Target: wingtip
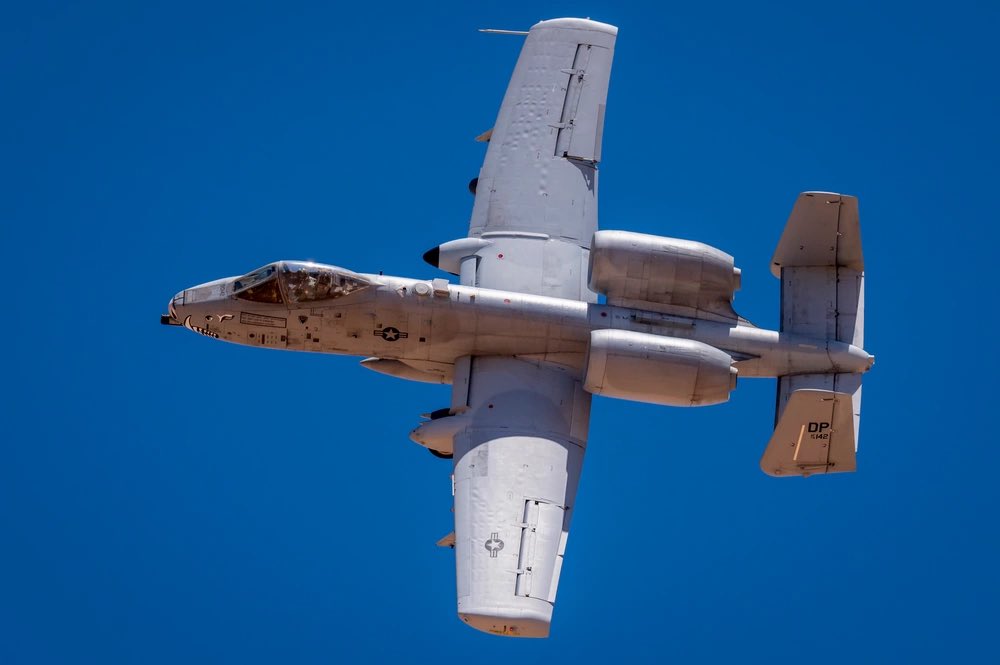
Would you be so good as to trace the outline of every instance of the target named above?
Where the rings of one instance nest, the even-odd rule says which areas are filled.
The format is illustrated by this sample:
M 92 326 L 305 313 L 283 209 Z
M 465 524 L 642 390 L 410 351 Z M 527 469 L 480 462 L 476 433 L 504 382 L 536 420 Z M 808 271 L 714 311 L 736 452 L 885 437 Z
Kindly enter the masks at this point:
M 606 33 L 615 37 L 618 32 L 617 26 L 612 25 L 592 20 L 588 18 L 577 18 L 567 17 L 565 18 L 558 18 L 541 21 L 532 26 L 531 30 L 543 28 L 555 28 L 585 30 L 589 30 Z

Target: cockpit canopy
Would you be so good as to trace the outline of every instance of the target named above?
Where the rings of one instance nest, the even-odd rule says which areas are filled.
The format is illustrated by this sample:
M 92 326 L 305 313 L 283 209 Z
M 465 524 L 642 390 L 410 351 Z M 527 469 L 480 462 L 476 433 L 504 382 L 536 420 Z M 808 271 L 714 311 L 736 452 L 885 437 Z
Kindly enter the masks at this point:
M 233 286 L 235 298 L 256 302 L 279 304 L 287 302 L 292 304 L 307 303 L 338 298 L 369 286 L 370 282 L 359 275 L 336 267 L 307 262 L 289 261 L 282 261 L 265 266 L 236 280 Z

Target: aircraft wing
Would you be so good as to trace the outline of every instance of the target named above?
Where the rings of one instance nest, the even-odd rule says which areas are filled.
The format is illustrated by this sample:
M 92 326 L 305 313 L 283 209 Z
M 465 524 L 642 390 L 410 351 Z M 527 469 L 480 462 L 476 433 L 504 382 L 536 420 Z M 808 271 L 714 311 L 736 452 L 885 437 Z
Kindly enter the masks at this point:
M 526 637 L 546 637 L 549 629 L 587 437 L 591 396 L 582 388 L 579 365 L 556 366 L 533 359 L 509 357 L 467 357 L 454 365 L 452 414 L 459 426 L 454 429 L 455 547 L 459 617 L 473 627 L 490 633 Z M 597 296 L 586 286 L 590 243 L 597 226 L 597 172 L 611 63 L 617 28 L 585 19 L 558 19 L 539 23 L 529 31 L 494 126 L 478 181 L 468 238 L 447 243 L 429 253 L 428 261 L 460 275 L 461 284 L 595 302 Z
M 586 286 L 589 246 L 597 225 L 597 165 L 600 160 L 606 100 L 617 27 L 584 19 L 557 19 L 538 23 L 529 31 L 492 130 L 484 135 L 490 141 L 478 181 L 468 236 L 489 241 L 489 247 L 479 252 L 475 276 L 462 272 L 463 284 L 593 301 L 597 298 Z
M 523 637 L 547 637 L 587 438 L 591 395 L 585 392 L 573 371 L 510 357 L 478 357 L 457 365 L 453 399 L 465 427 L 454 439 L 455 527 L 454 537 L 457 577 L 458 612 L 461 619 L 475 628 L 496 634 Z

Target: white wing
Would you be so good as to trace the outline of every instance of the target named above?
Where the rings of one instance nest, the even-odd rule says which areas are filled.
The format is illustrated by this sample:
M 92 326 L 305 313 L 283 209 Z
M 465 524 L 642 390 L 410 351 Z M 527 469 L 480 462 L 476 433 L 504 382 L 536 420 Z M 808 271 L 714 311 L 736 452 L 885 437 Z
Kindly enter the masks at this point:
M 464 376 L 456 375 L 456 401 L 469 425 L 455 437 L 455 545 L 459 617 L 468 624 L 485 632 L 522 637 L 547 637 L 586 443 L 591 398 L 571 372 L 513 358 L 485 357 L 471 359 L 471 370 Z
M 474 285 L 584 300 L 595 299 L 586 286 L 587 251 L 597 228 L 597 164 L 600 160 L 605 106 L 617 27 L 584 19 L 558 19 L 537 23 L 528 33 L 499 112 L 479 177 L 469 235 L 491 241 L 491 246 L 479 254 Z
M 514 357 L 479 357 L 455 364 L 453 407 L 464 426 L 454 438 L 455 540 L 459 616 L 471 626 L 491 633 L 528 637 L 547 637 L 586 443 L 591 395 L 582 389 L 578 368 L 559 368 Z M 590 241 L 597 228 L 597 174 L 606 96 L 617 28 L 584 19 L 557 19 L 536 24 L 528 34 L 499 113 L 479 178 L 469 234 L 478 241 L 456 241 L 462 284 L 591 301 L 597 298 L 586 286 Z M 452 251 L 443 245 L 436 259 Z

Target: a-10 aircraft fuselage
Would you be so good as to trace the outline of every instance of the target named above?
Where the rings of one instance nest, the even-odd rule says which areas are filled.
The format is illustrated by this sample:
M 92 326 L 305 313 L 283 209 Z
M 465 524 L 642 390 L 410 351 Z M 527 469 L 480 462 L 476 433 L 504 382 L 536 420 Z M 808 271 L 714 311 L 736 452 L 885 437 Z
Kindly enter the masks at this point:
M 736 324 L 581 301 L 457 285 L 443 280 L 422 280 L 380 275 L 350 273 L 337 267 L 295 262 L 281 262 L 271 265 L 279 290 L 275 295 L 281 302 L 257 302 L 238 297 L 239 278 L 222 279 L 179 292 L 170 302 L 170 321 L 205 335 L 225 341 L 259 347 L 358 356 L 401 361 L 413 370 L 405 378 L 444 383 L 448 368 L 461 356 L 516 356 L 544 361 L 581 370 L 592 330 L 616 329 L 698 341 L 730 353 L 737 359 L 734 365 L 741 377 L 775 377 L 794 373 L 864 372 L 871 366 L 872 356 L 851 344 L 758 328 L 743 321 Z M 347 276 L 363 285 L 343 295 L 293 303 L 287 282 L 278 275 L 295 274 L 296 269 Z M 279 266 L 292 266 L 291 270 L 280 271 Z M 385 373 L 397 374 L 390 366 Z

